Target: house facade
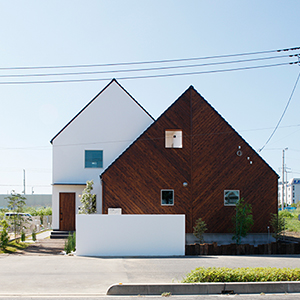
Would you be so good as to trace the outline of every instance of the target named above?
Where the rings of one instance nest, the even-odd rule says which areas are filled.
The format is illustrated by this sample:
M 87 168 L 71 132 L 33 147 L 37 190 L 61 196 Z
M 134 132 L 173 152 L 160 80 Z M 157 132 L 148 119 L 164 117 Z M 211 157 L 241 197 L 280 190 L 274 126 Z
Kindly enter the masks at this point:
M 192 234 L 196 219 L 201 218 L 205 221 L 210 234 L 229 234 L 233 230 L 232 219 L 235 213 L 235 204 L 238 199 L 243 198 L 252 205 L 254 224 L 252 233 L 267 233 L 271 213 L 277 213 L 277 194 L 278 176 L 271 168 L 223 118 L 195 89 L 191 86 L 144 132 L 102 173 L 101 177 L 103 193 L 103 213 L 107 214 L 109 208 L 122 208 L 122 214 L 184 214 L 186 218 L 186 233 Z
M 75 216 L 81 203 L 80 198 L 87 181 L 94 180 L 93 192 L 96 194 L 96 202 L 97 213 L 102 213 L 102 188 L 99 176 L 154 120 L 127 92 L 116 80 L 113 80 L 80 111 L 51 141 L 53 150 L 53 187 L 52 192 L 53 226 L 53 230 L 75 230 Z
M 287 185 L 287 204 L 289 205 L 298 203 L 300 200 L 300 178 L 294 178 L 290 179 Z

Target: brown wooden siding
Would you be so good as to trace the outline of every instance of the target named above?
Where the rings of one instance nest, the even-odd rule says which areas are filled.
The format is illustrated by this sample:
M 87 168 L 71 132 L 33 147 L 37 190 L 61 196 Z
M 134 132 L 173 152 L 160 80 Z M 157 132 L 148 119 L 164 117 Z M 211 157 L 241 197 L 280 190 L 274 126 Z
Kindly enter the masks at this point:
M 125 151 L 102 175 L 104 190 L 103 212 L 107 213 L 108 208 L 121 207 L 124 214 L 186 214 L 186 231 L 191 232 L 196 220 L 200 217 L 207 223 L 208 232 L 215 233 L 230 232 L 232 225 L 231 219 L 235 211 L 234 207 L 224 206 L 224 190 L 229 189 L 240 190 L 240 196 L 252 205 L 254 218 L 253 232 L 266 232 L 269 225 L 270 213 L 276 213 L 277 207 L 277 175 L 231 127 L 193 88 L 189 88 L 182 96 Z M 165 133 L 166 129 L 179 129 L 183 131 L 183 148 L 165 148 Z M 175 197 L 174 206 L 161 206 L 160 189 L 174 189 Z M 237 155 L 238 150 L 242 151 L 242 156 Z M 188 183 L 187 187 L 182 186 L 184 182 Z

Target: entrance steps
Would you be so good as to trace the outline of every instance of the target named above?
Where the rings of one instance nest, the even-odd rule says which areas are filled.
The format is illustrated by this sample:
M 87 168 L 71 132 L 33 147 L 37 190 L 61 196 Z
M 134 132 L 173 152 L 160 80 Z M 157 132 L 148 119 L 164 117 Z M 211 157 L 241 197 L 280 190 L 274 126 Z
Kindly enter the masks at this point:
M 73 234 L 74 231 L 65 231 L 55 230 L 55 229 L 51 232 L 50 239 L 67 239 L 69 235 L 69 234 Z

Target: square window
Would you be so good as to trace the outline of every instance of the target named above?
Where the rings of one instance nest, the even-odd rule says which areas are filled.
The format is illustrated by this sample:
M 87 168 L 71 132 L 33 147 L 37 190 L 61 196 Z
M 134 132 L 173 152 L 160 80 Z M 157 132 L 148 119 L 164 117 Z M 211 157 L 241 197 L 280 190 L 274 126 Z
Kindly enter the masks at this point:
M 182 130 L 166 130 L 165 133 L 165 148 L 182 148 Z
M 161 205 L 171 206 L 174 205 L 174 190 L 161 190 Z
M 101 150 L 85 150 L 85 168 L 103 168 L 103 151 Z
M 240 199 L 239 190 L 225 190 L 224 193 L 224 205 L 227 206 L 231 206 L 229 205 L 235 206 L 239 200 Z

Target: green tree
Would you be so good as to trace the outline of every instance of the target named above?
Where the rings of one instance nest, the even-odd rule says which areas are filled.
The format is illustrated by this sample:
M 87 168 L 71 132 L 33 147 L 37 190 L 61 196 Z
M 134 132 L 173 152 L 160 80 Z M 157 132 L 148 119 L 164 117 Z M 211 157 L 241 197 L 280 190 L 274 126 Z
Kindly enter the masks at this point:
M 272 238 L 273 236 L 276 240 L 277 243 L 278 241 L 282 235 L 283 232 L 285 227 L 285 222 L 283 214 L 271 214 L 271 217 L 270 224 L 272 228 L 273 233 L 272 234 Z
M 193 228 L 193 233 L 196 238 L 199 239 L 199 242 L 202 243 L 204 242 L 204 238 L 203 235 L 204 233 L 207 229 L 205 221 L 204 221 L 200 218 L 196 220 L 195 225 Z
M 242 237 L 246 237 L 247 235 L 254 223 L 252 213 L 252 206 L 248 203 L 245 202 L 243 198 L 237 202 L 236 207 L 236 213 L 232 220 L 235 227 L 235 232 L 232 238 L 238 245 L 241 243 L 241 239 Z
M 0 248 L 3 250 L 5 250 L 8 244 L 9 240 L 8 231 L 7 233 L 8 224 L 6 220 L 5 219 L 0 222 L 2 229 L 0 233 Z
M 86 187 L 83 192 L 82 196 L 80 200 L 82 204 L 80 207 L 79 213 L 82 214 L 91 214 L 96 213 L 96 195 L 94 194 L 92 194 L 93 186 L 94 183 L 93 180 L 86 182 Z
M 16 238 L 17 234 L 21 232 L 21 231 L 25 225 L 26 220 L 25 219 L 20 213 L 22 213 L 26 204 L 26 198 L 23 196 L 12 191 L 11 195 L 5 198 L 6 199 L 8 200 L 8 207 L 14 214 L 9 218 L 9 222 L 13 229 L 15 238 Z

